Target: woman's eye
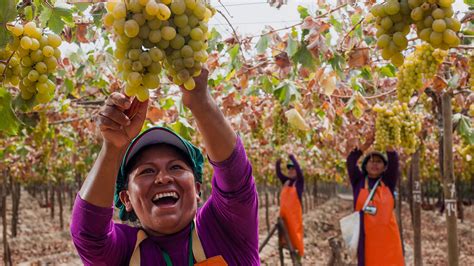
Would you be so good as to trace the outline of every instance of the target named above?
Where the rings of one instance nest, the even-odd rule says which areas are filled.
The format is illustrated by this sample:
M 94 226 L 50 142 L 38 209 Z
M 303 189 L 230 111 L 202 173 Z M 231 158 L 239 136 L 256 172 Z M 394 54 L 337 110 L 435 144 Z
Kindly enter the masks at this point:
M 154 173 L 154 170 L 151 168 L 147 168 L 143 170 L 139 173 L 141 174 L 139 175 L 148 174 Z
M 182 166 L 175 164 L 177 165 L 172 165 L 170 169 L 173 170 L 180 170 L 184 168 L 182 167 L 180 167 Z

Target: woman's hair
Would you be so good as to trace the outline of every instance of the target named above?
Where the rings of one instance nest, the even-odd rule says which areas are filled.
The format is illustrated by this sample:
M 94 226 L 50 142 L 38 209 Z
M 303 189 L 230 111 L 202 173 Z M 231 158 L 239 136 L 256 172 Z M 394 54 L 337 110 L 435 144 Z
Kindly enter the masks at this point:
M 366 168 L 368 162 L 372 157 L 376 156 L 382 159 L 384 166 L 387 166 L 388 162 L 387 158 L 386 157 L 383 153 L 379 152 L 371 152 L 365 156 L 362 162 L 361 168 L 364 176 L 365 176 L 368 174 Z

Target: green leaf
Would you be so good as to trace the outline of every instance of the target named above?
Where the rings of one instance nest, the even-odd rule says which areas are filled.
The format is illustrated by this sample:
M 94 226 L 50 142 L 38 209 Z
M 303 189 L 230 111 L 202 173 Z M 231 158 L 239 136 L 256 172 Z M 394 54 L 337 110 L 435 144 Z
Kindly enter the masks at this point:
M 255 47 L 256 47 L 257 51 L 257 53 L 261 54 L 265 53 L 265 52 L 268 47 L 270 38 L 269 37 L 267 34 L 263 34 L 265 35 L 261 36 Z
M 290 81 L 283 81 L 280 86 L 275 89 L 273 93 L 277 98 L 283 105 L 287 105 L 292 101 L 299 97 L 299 93 L 294 83 Z
M 297 10 L 300 15 L 301 20 L 302 19 L 304 19 L 309 16 L 310 16 L 308 9 L 309 8 L 299 5 L 298 4 Z
M 383 77 L 395 77 L 396 73 L 396 69 L 394 65 L 390 64 L 388 64 L 383 67 L 379 68 L 378 71 Z
M 336 32 L 341 33 L 343 29 L 342 27 L 342 23 L 337 19 L 333 16 L 331 16 L 329 21 L 332 26 L 333 26 L 336 31 Z
M 455 114 L 453 117 L 453 122 L 458 124 L 457 128 L 458 132 L 465 141 L 470 144 L 474 144 L 474 131 L 472 127 L 471 126 L 470 118 L 467 116 L 460 114 Z
M 287 50 L 287 54 L 291 57 L 295 55 L 298 50 L 298 43 L 291 35 L 288 39 Z
M 329 60 L 329 62 L 331 65 L 334 71 L 336 71 L 339 75 L 342 71 L 342 67 L 341 65 L 345 63 L 344 57 L 338 54 L 335 54 L 334 57 Z
M 228 51 L 231 61 L 234 61 L 236 57 L 239 52 L 239 46 L 240 48 L 239 44 L 235 44 L 229 51 L 229 53 Z
M 34 14 L 32 6 L 31 5 L 26 7 L 25 6 L 24 12 L 25 15 L 28 21 L 29 19 L 30 21 L 34 19 Z
M 72 80 L 68 78 L 66 78 L 64 82 L 64 83 L 66 90 L 66 95 L 70 94 L 73 90 L 74 89 L 74 85 Z
M 2 118 L 0 120 L 0 132 L 3 132 L 9 135 L 13 135 L 17 134 L 19 127 L 19 121 L 14 112 L 12 108 L 12 98 L 10 93 L 4 88 L 0 86 L 0 113 Z
M 303 66 L 310 69 L 314 69 L 315 65 L 314 63 L 314 59 L 312 55 L 306 47 L 305 45 L 301 45 L 298 50 L 292 58 L 292 59 L 296 64 L 300 63 Z
M 17 15 L 17 10 L 16 8 L 17 0 L 0 0 L 0 8 L 1 6 L 0 13 L 0 24 L 6 23 L 11 21 L 15 19 Z
M 215 29 L 217 28 L 212 28 L 208 42 L 208 47 L 207 51 L 210 52 L 216 50 L 217 45 L 220 41 L 222 37 L 220 33 Z
M 50 18 L 48 22 L 48 26 L 54 33 L 59 34 L 60 34 L 64 27 L 66 23 L 68 24 L 72 24 L 74 23 L 72 15 L 72 11 L 68 9 L 59 7 L 54 7 L 51 12 L 52 12 Z
M 464 0 L 464 3 L 469 6 L 472 7 L 474 7 L 474 0 Z
M 42 26 L 45 27 L 47 26 L 52 14 L 52 9 L 48 8 L 43 8 L 38 18 Z
M 0 0 L 0 8 L 1 6 L 0 13 L 0 48 L 3 48 L 10 40 L 11 36 L 7 30 L 5 26 L 6 23 L 11 21 L 15 19 L 17 15 L 16 5 L 17 1 L 18 0 Z
M 169 97 L 165 99 L 162 99 L 160 102 L 160 106 L 163 110 L 167 110 L 174 106 L 175 105 L 175 101 L 170 97 Z
M 182 137 L 188 140 L 191 140 L 191 136 L 193 132 L 194 134 L 194 130 L 193 128 L 185 118 L 180 116 L 174 123 L 170 124 L 169 125 L 170 128 Z

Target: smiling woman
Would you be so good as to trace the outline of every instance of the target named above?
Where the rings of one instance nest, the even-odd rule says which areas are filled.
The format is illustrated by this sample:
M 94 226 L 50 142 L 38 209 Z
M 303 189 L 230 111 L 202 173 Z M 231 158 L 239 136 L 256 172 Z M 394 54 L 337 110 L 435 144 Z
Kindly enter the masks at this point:
M 85 181 L 76 199 L 72 216 L 71 233 L 75 245 L 84 264 L 91 265 L 259 265 L 258 246 L 257 194 L 251 167 L 241 141 L 214 102 L 207 89 L 208 71 L 204 69 L 199 77 L 195 77 L 196 87 L 193 91 L 182 90 L 182 101 L 192 112 L 203 138 L 207 153 L 214 170 L 212 195 L 202 207 L 198 209 L 204 157 L 198 148 L 172 131 L 162 127 L 153 127 L 139 134 L 146 117 L 148 102 L 132 101 L 122 93 L 114 93 L 108 98 L 97 119 L 104 142 L 100 154 Z M 112 222 L 113 212 L 112 203 L 119 209 L 119 218 L 123 221 L 139 221 L 139 226 L 134 227 Z

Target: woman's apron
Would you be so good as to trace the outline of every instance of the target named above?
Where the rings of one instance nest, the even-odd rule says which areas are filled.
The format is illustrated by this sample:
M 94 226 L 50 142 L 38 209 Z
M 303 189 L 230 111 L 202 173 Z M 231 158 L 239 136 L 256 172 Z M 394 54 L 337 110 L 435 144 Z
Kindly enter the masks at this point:
M 227 266 L 227 264 L 222 256 L 216 256 L 209 258 L 207 258 L 204 251 L 196 229 L 193 221 L 189 243 L 189 266 Z M 134 250 L 131 257 L 129 265 L 132 266 L 140 266 L 140 260 L 141 262 L 140 253 L 140 243 L 147 238 L 145 231 L 139 230 L 137 234 L 137 239 Z M 167 266 L 172 266 L 171 258 L 167 253 L 162 250 L 162 254 Z M 195 259 L 196 263 L 193 263 Z
M 299 199 L 297 191 L 295 185 L 292 186 L 286 183 L 283 187 L 280 196 L 280 216 L 283 220 L 288 231 L 291 242 L 294 248 L 297 249 L 300 256 L 304 256 L 304 244 L 303 240 L 304 236 L 303 232 L 302 209 L 302 205 Z
M 402 246 L 398 227 L 395 216 L 393 211 L 394 207 L 394 198 L 389 188 L 380 182 L 381 186 L 377 187 L 373 197 L 368 206 L 377 208 L 374 215 L 364 212 L 365 252 L 365 265 L 404 265 L 404 259 L 402 251 Z M 368 178 L 365 179 L 365 187 L 360 190 L 356 205 L 356 211 L 361 211 L 366 200 L 369 194 L 368 182 Z

